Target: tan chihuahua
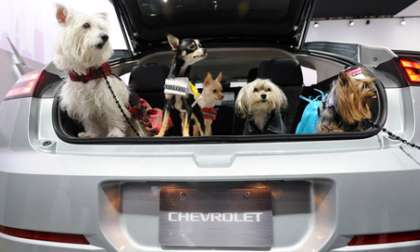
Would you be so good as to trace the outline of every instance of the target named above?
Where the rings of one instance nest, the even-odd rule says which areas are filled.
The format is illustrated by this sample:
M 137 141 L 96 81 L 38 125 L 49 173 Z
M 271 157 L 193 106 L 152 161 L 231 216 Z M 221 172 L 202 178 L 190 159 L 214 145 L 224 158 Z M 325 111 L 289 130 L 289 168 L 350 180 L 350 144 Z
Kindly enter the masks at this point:
M 213 79 L 212 74 L 208 72 L 203 84 L 203 89 L 201 95 L 197 99 L 197 103 L 200 107 L 202 111 L 205 125 L 205 129 L 204 136 L 212 136 L 212 126 L 213 122 L 216 118 L 217 112 L 215 108 L 216 104 L 224 99 L 223 88 L 221 82 L 223 78 L 222 72 L 221 74 L 220 72 L 216 79 Z M 194 136 L 199 136 L 199 129 L 195 124 L 194 129 Z

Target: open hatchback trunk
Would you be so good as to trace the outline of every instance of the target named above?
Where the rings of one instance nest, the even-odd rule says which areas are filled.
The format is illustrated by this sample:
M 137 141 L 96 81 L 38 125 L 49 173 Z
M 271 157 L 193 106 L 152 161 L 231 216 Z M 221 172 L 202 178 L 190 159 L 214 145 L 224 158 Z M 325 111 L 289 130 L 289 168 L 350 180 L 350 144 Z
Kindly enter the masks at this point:
M 174 55 L 166 39 L 168 32 L 180 38 L 190 38 L 199 39 L 208 52 L 207 58 L 191 67 L 189 78 L 200 90 L 206 74 L 210 72 L 215 76 L 221 71 L 224 77 L 223 82 L 224 99 L 218 106 L 218 113 L 213 125 L 213 136 L 197 137 L 182 138 L 180 132 L 180 121 L 177 115 L 172 115 L 173 127 L 164 138 L 145 137 L 81 139 L 76 136 L 83 128 L 59 109 L 59 100 L 56 96 L 54 104 L 53 123 L 56 132 L 61 139 L 74 143 L 149 143 L 246 142 L 348 139 L 366 138 L 380 132 L 375 126 L 362 131 L 321 134 L 295 134 L 296 128 L 308 103 L 299 96 L 314 98 L 320 94 L 315 89 L 322 90 L 325 94 L 329 92 L 340 71 L 358 64 L 334 55 L 301 50 L 313 8 L 313 0 L 234 0 L 230 1 L 208 0 L 137 0 L 112 0 L 123 30 L 129 50 L 129 55 L 111 62 L 114 73 L 120 76 L 126 76 L 131 90 L 135 89 L 139 96 L 149 102 L 152 107 L 163 108 L 165 103 L 164 86 Z M 243 135 L 245 121 L 235 113 L 235 102 L 242 87 L 256 78 L 269 79 L 283 91 L 287 97 L 289 107 L 280 113 L 287 129 L 286 134 L 264 135 Z M 372 124 L 383 126 L 385 119 L 385 92 L 380 80 L 375 81 L 376 100 L 372 106 Z
M 188 1 L 180 0 L 167 1 L 155 0 L 141 0 L 137 1 L 123 0 L 112 0 L 130 48 L 134 54 L 149 49 L 154 49 L 162 43 L 166 43 L 166 34 L 171 33 L 181 38 L 196 38 L 206 42 L 232 43 L 237 44 L 252 43 L 250 44 L 260 43 L 277 44 L 297 46 L 302 42 L 313 7 L 313 0 L 234 0 L 230 1 L 208 0 L 192 0 Z

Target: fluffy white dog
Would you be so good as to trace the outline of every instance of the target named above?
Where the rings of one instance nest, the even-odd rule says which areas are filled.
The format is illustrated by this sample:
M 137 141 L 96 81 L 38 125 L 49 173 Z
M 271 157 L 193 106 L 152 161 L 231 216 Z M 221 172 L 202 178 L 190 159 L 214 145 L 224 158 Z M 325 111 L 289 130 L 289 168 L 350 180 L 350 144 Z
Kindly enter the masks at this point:
M 130 119 L 128 123 L 121 111 L 122 108 L 128 120 L 131 116 L 127 109 L 129 102 L 129 92 L 127 87 L 120 79 L 113 75 L 107 62 L 112 54 L 112 48 L 109 41 L 108 23 L 106 14 L 87 15 L 76 12 L 61 5 L 57 5 L 56 18 L 62 29 L 54 62 L 58 68 L 68 72 L 69 76 L 60 93 L 60 101 L 61 109 L 67 112 L 71 118 L 82 123 L 85 131 L 77 135 L 82 138 L 109 137 L 121 137 L 134 134 L 133 125 L 140 137 L 144 134 L 138 123 Z M 105 81 L 104 75 L 106 76 L 113 91 L 120 104 L 120 109 Z
M 237 114 L 246 120 L 244 130 L 244 135 L 263 134 L 281 134 L 286 133 L 286 128 L 281 116 L 281 110 L 286 109 L 288 105 L 287 98 L 283 91 L 268 79 L 256 79 L 256 80 L 248 84 L 241 89 L 238 95 L 235 106 Z

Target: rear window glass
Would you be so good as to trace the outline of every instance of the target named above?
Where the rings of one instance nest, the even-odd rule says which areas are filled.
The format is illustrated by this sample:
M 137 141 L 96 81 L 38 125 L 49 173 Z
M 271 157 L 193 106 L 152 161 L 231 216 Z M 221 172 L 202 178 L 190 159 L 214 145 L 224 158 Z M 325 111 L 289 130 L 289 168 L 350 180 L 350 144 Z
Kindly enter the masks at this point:
M 289 0 L 232 0 L 228 1 L 212 0 L 211 1 L 205 0 L 138 0 L 137 2 L 142 14 L 142 19 L 145 25 L 152 26 L 169 26 L 175 24 L 197 24 L 204 25 L 209 23 L 213 24 L 216 22 L 222 23 L 229 22 L 267 22 L 267 23 L 280 21 L 287 15 L 289 7 Z

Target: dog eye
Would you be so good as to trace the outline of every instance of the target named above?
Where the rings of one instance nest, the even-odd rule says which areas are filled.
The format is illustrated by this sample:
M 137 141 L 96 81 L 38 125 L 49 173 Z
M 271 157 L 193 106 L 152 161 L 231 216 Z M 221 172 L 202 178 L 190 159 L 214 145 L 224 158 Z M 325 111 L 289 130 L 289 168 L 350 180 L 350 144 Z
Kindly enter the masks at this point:
M 213 93 L 217 93 L 217 90 L 215 89 L 214 88 Z
M 266 92 L 267 90 L 267 92 L 271 92 L 271 88 L 267 88 Z
M 187 48 L 190 50 L 195 50 L 196 48 L 197 47 L 193 44 L 192 44 Z
M 258 92 L 258 90 L 259 89 L 255 88 L 254 87 L 253 92 Z
M 91 27 L 90 23 L 84 23 L 83 26 L 84 29 L 89 29 Z

